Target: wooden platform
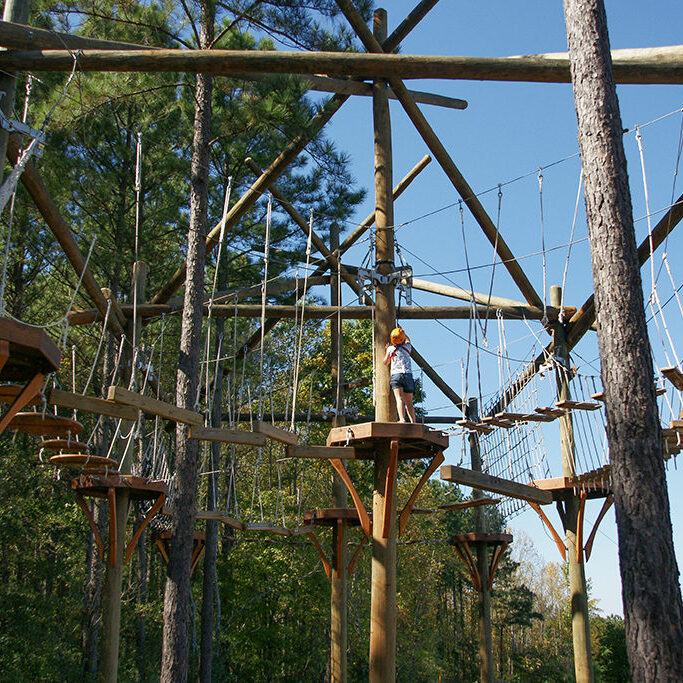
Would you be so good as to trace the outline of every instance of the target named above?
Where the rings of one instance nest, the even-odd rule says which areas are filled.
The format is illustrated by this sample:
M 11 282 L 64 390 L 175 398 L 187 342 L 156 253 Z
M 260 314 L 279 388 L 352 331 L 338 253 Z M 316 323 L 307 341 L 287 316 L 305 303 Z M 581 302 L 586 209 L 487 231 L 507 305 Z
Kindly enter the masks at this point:
M 43 330 L 35 327 L 6 318 L 0 318 L 0 347 L 4 346 L 8 356 L 0 369 L 0 381 L 19 382 L 27 382 L 38 373 L 45 375 L 58 370 L 60 361 L 60 352 L 58 347 Z
M 355 526 L 360 526 L 360 520 L 358 512 L 355 508 L 332 508 L 328 509 L 319 509 L 303 512 L 303 518 L 305 523 L 317 526 L 335 526 L 339 520 L 348 525 Z
M 541 490 L 550 492 L 554 501 L 563 500 L 574 495 L 578 489 L 584 492 L 587 499 L 605 498 L 611 491 L 609 480 L 611 468 L 607 466 L 572 477 L 559 477 L 532 481 L 531 485 Z
M 331 430 L 327 439 L 327 446 L 354 446 L 356 459 L 373 459 L 377 441 L 384 441 L 399 440 L 398 460 L 417 459 L 431 457 L 447 448 L 449 444 L 449 437 L 441 431 L 433 430 L 419 423 L 398 423 L 368 422 L 345 427 L 338 427 Z
M 79 434 L 83 431 L 83 425 L 75 420 L 68 418 L 54 415 L 49 413 L 43 416 L 41 412 L 21 412 L 16 414 L 8 424 L 9 428 L 15 430 L 34 435 L 43 436 L 62 437 L 75 436 Z
M 73 453 L 78 452 L 86 452 L 88 448 L 87 443 L 74 440 L 62 439 L 48 439 L 41 442 L 41 448 L 56 451 L 68 451 Z

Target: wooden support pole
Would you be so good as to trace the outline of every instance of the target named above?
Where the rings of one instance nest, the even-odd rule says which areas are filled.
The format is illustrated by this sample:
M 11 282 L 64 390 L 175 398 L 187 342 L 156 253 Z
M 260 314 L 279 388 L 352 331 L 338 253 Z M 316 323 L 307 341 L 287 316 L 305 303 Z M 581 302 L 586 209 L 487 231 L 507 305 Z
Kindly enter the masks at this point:
M 478 626 L 480 669 L 480 683 L 493 683 L 494 679 L 492 632 L 490 589 L 488 580 L 489 572 L 488 547 L 486 543 L 477 543 L 476 548 L 476 565 L 478 574 L 480 578 L 480 586 L 478 590 L 478 601 L 479 611 Z M 476 431 L 471 431 L 468 437 L 469 441 L 472 471 L 482 472 L 482 466 L 480 450 L 479 435 Z M 475 533 L 481 534 L 486 532 L 483 507 L 477 506 L 474 510 Z M 466 413 L 466 418 L 479 423 L 478 398 L 471 398 L 468 403 Z M 483 498 L 483 494 L 480 489 L 473 489 L 473 499 Z
M 369 680 L 373 683 L 387 683 L 395 680 L 396 670 L 396 547 L 397 529 L 394 498 L 390 496 L 392 507 L 387 510 L 387 477 L 391 462 L 391 447 L 386 441 L 376 450 L 374 464 L 371 588 L 371 609 L 369 663 Z M 391 126 L 387 95 L 387 83 L 376 79 L 373 83 L 373 110 L 375 165 L 375 222 L 377 231 L 376 246 L 376 269 L 383 274 L 393 271 L 394 251 Z M 384 365 L 385 345 L 395 324 L 394 283 L 376 285 L 375 348 L 375 419 L 379 422 L 395 422 L 395 412 L 388 367 Z M 387 16 L 385 10 L 377 10 L 374 15 L 374 28 L 376 39 L 383 43 L 387 36 Z M 391 521 L 385 529 L 385 511 L 390 515 Z
M 228 76 L 247 72 L 258 73 L 323 74 L 339 77 L 465 80 L 553 83 L 570 83 L 570 77 L 567 53 L 557 53 L 503 57 L 478 57 L 384 54 L 242 50 L 195 50 L 177 49 L 103 50 L 82 50 L 78 63 L 79 70 L 85 72 L 205 73 Z M 672 46 L 616 50 L 612 53 L 616 83 L 645 84 L 683 84 L 683 45 Z M 69 50 L 11 50 L 0 55 L 0 69 L 9 71 L 56 72 L 70 72 L 73 66 L 73 55 Z
M 225 230 L 229 229 L 236 224 L 268 189 L 294 160 L 310 141 L 322 128 L 339 109 L 348 98 L 348 95 L 336 95 L 329 99 L 307 125 L 305 131 L 292 140 L 282 152 L 231 208 L 225 218 Z M 172 277 L 152 299 L 152 303 L 165 303 L 184 282 L 186 270 L 185 262 Z M 208 234 L 206 240 L 206 251 L 207 255 L 217 246 L 223 222 L 221 220 Z
M 0 90 L 4 93 L 1 97 L 0 106 L 4 115 L 9 118 L 13 118 L 16 95 L 16 76 L 12 73 L 3 70 L 0 74 Z M 3 22 L 17 22 L 17 24 L 25 24 L 28 20 L 31 2 L 27 0 L 5 0 L 3 12 Z M 4 161 L 6 154 L 9 135 L 9 131 L 0 127 L 0 185 L 2 184 L 4 173 Z
M 562 519 L 564 525 L 568 552 L 575 676 L 578 683 L 585 683 L 593 681 L 593 668 L 591 650 L 587 590 L 584 565 L 582 559 L 582 547 L 578 547 L 582 542 L 577 535 L 580 504 L 579 497 L 574 494 L 565 501 Z M 569 355 L 564 326 L 556 322 L 552 327 L 556 358 L 562 363 L 556 368 L 557 395 L 559 401 L 572 399 L 569 384 L 571 375 Z M 571 410 L 559 418 L 563 477 L 576 476 L 575 445 Z M 554 285 L 550 290 L 550 301 L 552 306 L 559 306 L 562 298 L 562 288 Z
M 33 164 L 29 161 L 21 177 L 21 182 L 28 191 L 40 213 L 59 243 L 78 276 L 82 276 L 82 284 L 100 313 L 104 318 L 107 308 L 107 303 L 90 270 L 85 267 L 85 260 L 68 225 L 63 218 Z M 11 163 L 15 164 L 19 156 L 20 143 L 16 136 L 10 135 L 7 146 L 7 157 Z M 123 329 L 118 319 L 110 314 L 111 327 L 117 335 L 123 335 Z

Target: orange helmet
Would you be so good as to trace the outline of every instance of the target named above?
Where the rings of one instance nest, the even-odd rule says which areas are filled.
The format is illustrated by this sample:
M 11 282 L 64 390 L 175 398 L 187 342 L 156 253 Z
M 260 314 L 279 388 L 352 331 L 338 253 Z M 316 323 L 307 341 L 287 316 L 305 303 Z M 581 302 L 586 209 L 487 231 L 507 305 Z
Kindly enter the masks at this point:
M 406 336 L 404 330 L 400 327 L 396 327 L 391 331 L 390 336 L 391 343 L 395 345 L 403 344 L 406 340 Z

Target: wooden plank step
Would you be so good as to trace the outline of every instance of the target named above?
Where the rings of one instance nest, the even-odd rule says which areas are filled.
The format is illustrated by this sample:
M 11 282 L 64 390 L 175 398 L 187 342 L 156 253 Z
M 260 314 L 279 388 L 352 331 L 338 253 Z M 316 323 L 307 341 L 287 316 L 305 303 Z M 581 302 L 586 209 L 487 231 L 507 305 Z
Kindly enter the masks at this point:
M 567 412 L 557 407 L 536 407 L 536 412 L 543 415 L 547 415 L 555 417 L 555 418 L 564 416 Z
M 238 530 L 244 530 L 244 523 L 220 511 L 200 510 L 196 510 L 196 519 L 201 520 L 215 520 L 231 528 Z M 170 508 L 164 508 L 165 514 L 170 514 L 166 512 Z
M 219 428 L 212 428 L 196 425 L 191 425 L 189 433 L 189 437 L 193 439 L 205 441 L 246 445 L 255 446 L 264 446 L 266 442 L 265 435 L 248 431 L 230 430 Z
M 526 415 L 527 420 L 534 422 L 548 422 L 553 421 L 558 418 L 554 415 L 539 413 L 530 413 Z
M 65 391 L 54 388 L 50 392 L 47 402 L 52 405 L 79 410 L 85 412 L 123 419 L 131 421 L 137 421 L 139 410 L 132 406 L 119 404 L 112 401 Z
M 482 418 L 482 422 L 486 425 L 490 425 L 496 427 L 501 427 L 507 429 L 514 428 L 514 423 L 509 421 L 500 419 L 492 416 Z
M 467 419 L 456 420 L 456 424 L 461 427 L 468 430 L 486 434 L 493 431 L 493 427 L 483 423 L 478 423 L 471 420 Z
M 471 470 L 452 465 L 443 465 L 440 474 L 442 480 L 466 485 L 476 489 L 488 490 L 512 497 L 534 502 L 543 505 L 552 503 L 553 499 L 552 494 L 548 491 L 542 491 L 535 487 Z
M 591 394 L 591 398 L 596 401 L 604 402 L 605 400 L 604 391 Z M 662 386 L 656 386 L 655 389 L 656 396 L 660 396 L 666 393 L 666 387 Z
M 289 431 L 277 427 L 269 423 L 260 420 L 254 421 L 254 431 L 265 435 L 266 437 L 279 442 L 291 445 L 298 445 L 298 435 Z
M 118 386 L 110 386 L 108 390 L 108 400 L 122 404 L 136 407 L 146 413 L 157 415 L 166 419 L 184 424 L 201 426 L 205 423 L 203 416 L 193 411 L 181 408 L 172 404 L 139 394 L 128 390 Z
M 262 522 L 252 523 L 248 522 L 244 524 L 244 531 L 263 531 L 275 534 L 277 535 L 289 537 L 293 535 L 292 530 L 288 528 L 274 525 L 269 523 L 260 523 Z
M 440 505 L 438 509 L 445 510 L 458 510 L 462 509 L 496 504 L 501 500 L 497 498 L 484 497 L 455 503 Z
M 589 411 L 601 409 L 601 404 L 597 402 L 581 401 L 567 400 L 562 401 L 558 401 L 555 405 L 559 408 L 570 410 L 574 409 L 579 410 L 585 410 Z
M 338 447 L 316 446 L 295 446 L 289 445 L 287 448 L 287 456 L 294 458 L 327 459 L 355 459 L 355 447 Z
M 661 368 L 661 374 L 673 384 L 675 388 L 679 390 L 683 390 L 683 373 L 675 366 L 670 367 Z
M 508 412 L 503 411 L 496 414 L 497 418 L 513 422 L 527 422 L 527 414 Z
M 291 530 L 291 536 L 299 536 L 306 535 L 316 530 L 316 526 L 312 525 L 305 525 L 296 527 Z

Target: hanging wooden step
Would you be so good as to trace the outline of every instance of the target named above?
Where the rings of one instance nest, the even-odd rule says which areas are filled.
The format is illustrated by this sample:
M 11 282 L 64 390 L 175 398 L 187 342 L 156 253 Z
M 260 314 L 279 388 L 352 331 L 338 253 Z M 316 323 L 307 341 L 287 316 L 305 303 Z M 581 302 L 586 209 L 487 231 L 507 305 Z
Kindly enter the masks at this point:
M 467 430 L 487 434 L 493 432 L 493 427 L 489 425 L 482 422 L 476 422 L 472 420 L 464 418 L 456 421 L 456 424 L 460 427 Z
M 508 412 L 503 411 L 503 412 L 496 413 L 496 418 L 516 423 L 528 421 L 528 416 L 527 414 Z
M 556 407 L 538 407 L 534 410 L 538 413 L 545 415 L 551 416 L 554 418 L 558 418 L 566 415 L 566 411 Z
M 212 428 L 196 425 L 190 427 L 189 438 L 212 442 L 238 444 L 260 447 L 265 445 L 266 441 L 265 435 L 248 431 L 230 430 L 219 428 Z
M 268 438 L 283 443 L 291 445 L 298 445 L 298 435 L 292 432 L 277 427 L 271 424 L 261 420 L 256 420 L 254 423 L 254 431 L 264 435 Z
M 489 425 L 495 427 L 499 427 L 507 429 L 514 428 L 515 424 L 512 422 L 495 417 L 491 416 L 486 417 L 482 417 L 482 421 L 485 425 Z
M 601 409 L 601 404 L 597 402 L 566 400 L 565 400 L 556 402 L 555 405 L 560 408 L 567 410 L 582 410 L 591 411 Z
M 683 374 L 676 366 L 661 368 L 661 374 L 672 383 L 675 388 L 679 390 L 683 390 Z
M 83 431 L 83 425 L 74 419 L 48 414 L 43 416 L 41 412 L 22 412 L 16 414 L 9 423 L 9 428 L 20 432 L 41 436 L 62 437 L 75 436 L 79 434 Z
M 526 415 L 527 420 L 533 422 L 548 422 L 553 421 L 558 418 L 555 415 L 540 413 L 530 413 Z
M 591 394 L 591 398 L 596 401 L 605 402 L 605 398 L 604 391 L 601 391 L 596 393 Z M 656 396 L 660 396 L 666 393 L 666 387 L 662 386 L 656 386 L 655 389 Z
M 0 385 L 0 403 L 9 404 L 13 403 L 23 390 L 25 386 L 13 384 L 8 385 Z M 24 407 L 42 405 L 43 397 L 42 393 L 38 393 L 22 406 Z
M 495 498 L 483 497 L 465 501 L 437 506 L 438 509 L 447 511 L 458 510 L 482 506 L 491 505 L 499 503 L 501 499 Z
M 77 454 L 61 454 L 50 457 L 50 463 L 58 467 L 66 467 L 78 469 L 88 474 L 93 474 L 97 473 L 106 474 L 108 470 L 118 470 L 118 465 L 117 461 L 111 458 L 83 453 Z
M 162 417 L 166 419 L 184 424 L 200 426 L 204 424 L 204 419 L 202 415 L 196 412 L 182 408 L 169 403 L 145 396 L 118 386 L 110 386 L 108 390 L 108 395 L 107 399 L 116 403 L 134 407 L 146 413 Z
M 84 442 L 74 440 L 62 439 L 46 439 L 41 442 L 41 448 L 56 451 L 63 451 L 65 450 L 74 453 L 87 451 L 88 445 Z
M 139 410 L 132 406 L 119 404 L 112 401 L 90 396 L 64 391 L 57 389 L 52 389 L 48 397 L 47 402 L 52 405 L 74 409 L 85 412 L 112 417 L 119 418 L 130 421 L 137 421 Z

